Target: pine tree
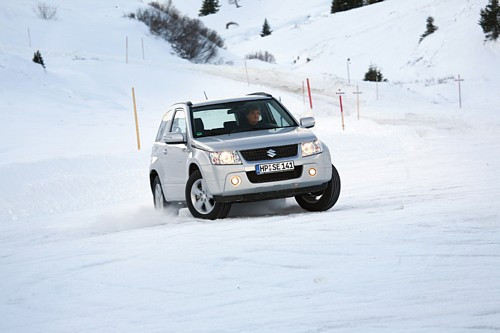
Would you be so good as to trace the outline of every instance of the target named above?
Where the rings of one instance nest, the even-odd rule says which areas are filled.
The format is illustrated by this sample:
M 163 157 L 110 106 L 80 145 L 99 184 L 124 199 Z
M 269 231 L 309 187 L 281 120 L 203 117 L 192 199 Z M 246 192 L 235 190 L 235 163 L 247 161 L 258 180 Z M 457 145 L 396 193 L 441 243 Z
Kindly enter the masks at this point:
M 363 6 L 364 3 L 363 0 L 334 0 L 332 1 L 331 12 L 332 14 L 338 12 L 345 11 Z
M 206 16 L 212 14 L 216 14 L 214 13 L 218 12 L 220 6 L 218 0 L 203 0 L 202 5 L 202 7 L 199 12 L 199 16 Z
M 419 43 L 426 37 L 431 34 L 438 30 L 438 27 L 434 25 L 434 18 L 431 16 L 430 15 L 427 19 L 426 31 L 421 35 Z
M 498 0 L 490 0 L 488 5 L 483 9 L 481 9 L 480 14 L 480 19 L 479 23 L 481 26 L 485 34 L 486 40 L 496 40 L 500 35 L 500 9 Z
M 46 68 L 42 57 L 38 49 L 34 54 L 33 61 L 34 62 L 40 64 L 44 69 Z
M 263 27 L 261 33 L 260 32 L 261 37 L 265 37 L 266 36 L 271 35 L 272 31 L 266 18 L 264 22 Z
M 379 82 L 386 81 L 388 80 L 384 78 L 381 72 L 375 65 L 371 64 L 368 69 L 367 73 L 365 73 L 364 81 L 368 81 Z

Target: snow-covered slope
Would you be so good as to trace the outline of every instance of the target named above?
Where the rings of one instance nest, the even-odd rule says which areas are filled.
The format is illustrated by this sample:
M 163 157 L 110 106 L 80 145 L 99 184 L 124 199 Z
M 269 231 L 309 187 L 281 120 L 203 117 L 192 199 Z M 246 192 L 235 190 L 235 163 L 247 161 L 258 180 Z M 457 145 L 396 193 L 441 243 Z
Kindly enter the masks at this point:
M 241 9 L 224 3 L 219 13 L 203 19 L 209 26 L 220 31 L 227 39 L 228 49 L 242 56 L 260 50 L 267 50 L 276 56 L 278 63 L 310 72 L 331 73 L 346 78 L 346 59 L 351 58 L 351 74 L 353 79 L 361 80 L 371 63 L 378 65 L 391 81 L 409 81 L 420 79 L 442 78 L 459 73 L 471 79 L 481 78 L 496 79 L 500 70 L 500 46 L 496 43 L 483 44 L 484 35 L 478 23 L 480 9 L 485 7 L 488 1 L 452 0 L 432 0 L 410 1 L 390 0 L 345 12 L 330 14 L 330 1 L 292 1 L 280 7 L 280 1 L 275 0 L 261 1 L 243 0 Z M 427 16 L 434 17 L 438 30 L 418 44 L 420 36 L 425 30 Z M 272 35 L 264 38 L 259 37 L 264 18 L 268 19 L 274 31 Z M 181 5 L 193 15 L 198 7 L 192 7 L 196 2 L 188 2 Z M 225 31 L 224 24 L 231 21 L 236 22 L 240 25 Z M 308 57 L 311 61 L 306 63 Z
M 221 12 L 201 19 L 226 38 L 227 49 L 220 54 L 235 65 L 193 65 L 175 56 L 168 44 L 150 35 L 144 25 L 123 16 L 146 3 L 133 0 L 102 0 L 46 1 L 58 7 L 58 20 L 40 21 L 31 10 L 37 1 L 0 2 L 0 281 L 0 332 L 134 331 L 183 332 L 394 332 L 398 331 L 433 332 L 497 331 L 500 318 L 499 222 L 500 174 L 500 119 L 499 42 L 483 44 L 477 13 L 486 1 L 449 0 L 389 1 L 344 13 L 329 15 L 330 1 L 274 0 L 240 0 L 241 9 L 222 1 Z M 257 91 L 270 91 L 298 116 L 311 113 L 317 118 L 316 134 L 329 146 L 344 186 L 338 204 L 329 212 L 314 214 L 303 212 L 292 199 L 234 205 L 227 220 L 208 222 L 193 219 L 186 209 L 153 212 L 148 182 L 149 150 L 162 114 L 169 105 L 177 101 L 227 97 Z M 277 56 L 276 66 L 248 60 L 249 84 L 242 58 L 246 53 L 265 49 Z M 390 82 L 377 85 L 360 81 L 370 62 L 380 65 Z M 142 148 L 137 152 L 131 91 L 136 90 Z M 306 76 L 313 84 L 314 110 L 308 110 L 300 88 Z M 440 29 L 418 45 L 428 15 L 434 16 Z M 174 1 L 176 7 L 196 17 L 201 1 Z M 346 130 L 341 129 L 337 89 L 345 91 Z M 463 75 L 463 109 L 458 108 L 458 90 L 453 75 Z M 271 24 L 274 34 L 263 39 L 258 35 L 265 16 Z M 46 72 L 30 60 L 39 48 L 47 66 Z M 362 92 L 359 121 L 353 92 L 357 85 Z M 352 86 L 347 85 L 346 59 L 350 57 Z M 239 22 L 239 27 L 225 30 L 227 21 Z M 128 36 L 129 58 L 125 64 L 125 41 Z M 142 59 L 142 39 L 146 56 Z

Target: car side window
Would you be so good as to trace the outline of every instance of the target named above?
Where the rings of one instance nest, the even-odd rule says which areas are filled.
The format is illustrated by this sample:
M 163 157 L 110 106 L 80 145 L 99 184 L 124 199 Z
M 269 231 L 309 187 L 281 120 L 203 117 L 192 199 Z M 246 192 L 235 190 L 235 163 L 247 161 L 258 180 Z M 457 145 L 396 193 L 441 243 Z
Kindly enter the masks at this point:
M 282 127 L 288 125 L 288 123 L 278 111 L 273 106 L 273 105 L 268 104 L 269 108 L 274 119 L 276 124 Z
M 156 138 L 155 142 L 159 142 L 162 140 L 163 136 L 167 130 L 168 126 L 171 122 L 171 121 L 173 110 L 169 110 L 164 116 L 160 125 Z
M 181 108 L 180 110 L 176 110 L 176 112 L 174 118 L 172 122 L 172 126 L 170 132 L 172 132 L 186 134 L 186 120 L 185 113 Z

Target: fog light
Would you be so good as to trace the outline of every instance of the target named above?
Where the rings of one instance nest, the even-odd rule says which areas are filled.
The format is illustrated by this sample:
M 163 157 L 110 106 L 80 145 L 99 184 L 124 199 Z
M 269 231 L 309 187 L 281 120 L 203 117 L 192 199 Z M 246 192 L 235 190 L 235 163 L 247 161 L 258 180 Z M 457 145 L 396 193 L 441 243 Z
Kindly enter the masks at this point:
M 309 172 L 309 175 L 313 177 L 317 174 L 317 170 L 314 168 L 310 168 L 308 172 Z
M 232 180 L 230 180 L 232 185 L 234 186 L 238 186 L 241 182 L 241 181 L 240 177 L 236 176 L 235 176 L 230 179 Z

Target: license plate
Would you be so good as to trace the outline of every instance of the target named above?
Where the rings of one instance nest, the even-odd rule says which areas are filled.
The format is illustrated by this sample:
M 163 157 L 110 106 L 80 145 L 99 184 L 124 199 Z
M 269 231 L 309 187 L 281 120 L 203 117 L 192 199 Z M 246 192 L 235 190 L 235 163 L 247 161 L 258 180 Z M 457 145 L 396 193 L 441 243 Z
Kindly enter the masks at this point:
M 270 173 L 281 172 L 294 170 L 294 165 L 293 161 L 288 161 L 286 162 L 273 163 L 256 165 L 256 171 L 257 175 L 265 174 Z

